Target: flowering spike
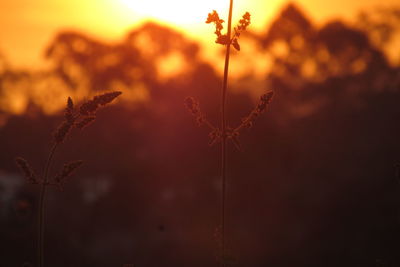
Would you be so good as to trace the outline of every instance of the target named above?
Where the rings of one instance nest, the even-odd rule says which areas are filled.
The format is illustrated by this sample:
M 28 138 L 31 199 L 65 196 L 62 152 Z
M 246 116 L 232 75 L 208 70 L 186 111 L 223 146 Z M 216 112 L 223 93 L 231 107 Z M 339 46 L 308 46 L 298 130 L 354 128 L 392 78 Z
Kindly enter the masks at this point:
M 85 115 L 94 114 L 100 106 L 103 106 L 111 102 L 123 92 L 117 91 L 113 92 L 111 92 L 103 94 L 96 96 L 91 100 L 88 101 L 84 103 L 80 106 L 80 113 L 81 115 Z
M 57 129 L 54 133 L 53 135 L 55 143 L 59 144 L 63 142 L 70 131 L 73 125 L 73 122 L 71 121 L 64 121 Z
M 123 93 L 119 91 L 113 91 L 115 92 L 111 92 L 100 95 L 94 97 L 95 100 L 98 101 L 99 105 L 103 106 L 111 102 L 120 95 Z
M 69 176 L 78 168 L 83 164 L 83 161 L 81 160 L 76 160 L 78 161 L 73 161 L 66 164 L 64 164 L 62 171 L 55 176 L 54 180 L 57 185 L 62 186 L 62 185 Z
M 270 104 L 271 101 L 274 93 L 272 92 L 274 91 L 271 91 L 265 94 L 260 97 L 260 101 L 257 107 L 257 109 L 260 113 L 264 111 L 265 110 L 267 105 Z
M 216 43 L 222 44 L 225 45 L 229 43 L 229 41 L 226 35 L 222 35 L 221 30 L 222 32 L 224 20 L 220 19 L 218 14 L 214 9 L 213 12 L 208 14 L 208 16 L 206 22 L 207 24 L 214 23 L 216 28 L 215 33 L 217 36 Z
M 238 25 L 234 28 L 234 32 L 232 40 L 232 43 L 237 50 L 240 51 L 240 48 L 237 42 L 237 40 L 240 36 L 241 33 L 247 29 L 251 22 L 251 16 L 249 12 L 246 12 L 239 21 Z M 239 49 L 236 47 L 237 46 L 238 46 L 239 48 Z M 234 44 L 237 43 L 237 45 Z
M 74 112 L 74 105 L 72 100 L 71 97 L 68 97 L 67 104 L 64 114 L 65 120 L 71 123 L 73 123 L 75 119 L 73 112 Z
M 197 115 L 200 111 L 199 107 L 199 103 L 192 97 L 187 97 L 184 102 L 186 107 L 187 107 L 190 112 L 194 115 Z
M 199 126 L 203 125 L 204 124 L 210 128 L 213 132 L 216 128 L 207 120 L 206 115 L 201 112 L 199 102 L 197 101 L 192 97 L 187 97 L 184 102 L 184 103 L 187 108 L 192 114 L 192 115 L 196 117 L 196 120 Z
M 21 157 L 17 157 L 16 159 L 15 157 L 15 162 L 20 169 L 23 173 L 28 182 L 29 183 L 33 184 L 37 184 L 39 183 L 38 179 L 35 174 L 33 170 L 27 161 Z
M 247 117 L 243 118 L 241 123 L 238 127 L 233 130 L 234 133 L 239 133 L 239 131 L 243 128 L 251 128 L 255 120 L 260 114 L 266 110 L 267 106 L 271 101 L 273 96 L 273 91 L 271 91 L 267 93 L 262 95 L 258 104 L 257 105 Z
M 84 128 L 93 122 L 96 118 L 95 116 L 90 116 L 86 117 L 80 121 L 76 123 L 75 122 L 75 127 L 79 129 L 83 129 Z
M 224 20 L 220 19 L 219 16 L 219 15 L 216 10 L 213 10 L 213 12 L 208 14 L 208 16 L 206 22 L 207 24 L 214 23 L 216 24 L 217 29 L 218 29 L 222 30 L 223 28 L 222 23 L 224 23 Z
M 94 102 L 96 101 L 90 100 L 84 103 L 80 106 L 80 114 L 83 115 L 88 115 L 95 112 L 97 110 L 98 106 L 99 105 Z

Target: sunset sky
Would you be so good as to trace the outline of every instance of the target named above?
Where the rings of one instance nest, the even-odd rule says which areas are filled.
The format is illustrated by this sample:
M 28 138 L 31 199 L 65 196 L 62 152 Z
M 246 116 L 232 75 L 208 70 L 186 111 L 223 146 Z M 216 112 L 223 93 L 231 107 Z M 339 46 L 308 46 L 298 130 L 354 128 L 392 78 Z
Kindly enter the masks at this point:
M 18 67 L 31 67 L 40 64 L 44 48 L 59 30 L 70 29 L 82 31 L 102 40 L 111 41 L 121 39 L 130 28 L 146 20 L 152 19 L 172 26 L 199 40 L 208 41 L 213 38 L 211 29 L 204 22 L 208 12 L 215 8 L 224 17 L 227 12 L 228 1 L 204 0 L 200 1 L 188 0 L 172 0 L 168 1 L 160 0 L 76 0 L 62 1 L 40 0 L 0 0 L 0 19 L 1 25 L 0 36 L 0 52 L 4 54 L 12 65 Z M 378 5 L 385 6 L 398 4 L 398 0 L 340 0 L 330 1 L 305 0 L 296 2 L 317 23 L 333 18 L 339 17 L 351 20 L 359 10 L 372 8 Z M 268 1 L 262 0 L 235 0 L 234 14 L 238 17 L 247 10 L 252 14 L 252 30 L 260 30 L 272 19 L 287 1 L 283 0 L 272 0 Z
M 215 267 L 223 265 L 254 267 L 268 266 L 283 267 L 400 267 L 400 108 L 400 0 L 233 0 L 233 36 L 229 39 L 226 34 L 229 0 L 0 0 L 0 267 L 108 267 L 113 266 L 156 267 Z M 225 20 L 223 32 L 219 32 L 219 21 L 214 15 L 209 18 L 217 25 L 205 23 L 213 9 Z M 240 21 L 245 12 L 251 13 L 251 25 L 247 15 Z

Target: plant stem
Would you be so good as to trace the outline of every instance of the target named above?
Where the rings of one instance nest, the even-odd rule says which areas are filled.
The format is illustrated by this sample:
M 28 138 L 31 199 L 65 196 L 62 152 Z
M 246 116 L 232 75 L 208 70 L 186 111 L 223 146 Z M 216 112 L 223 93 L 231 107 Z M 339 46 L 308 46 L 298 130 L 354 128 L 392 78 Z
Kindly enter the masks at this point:
M 222 92 L 221 103 L 221 118 L 222 140 L 221 152 L 222 156 L 222 162 L 221 171 L 222 181 L 221 218 L 221 255 L 221 266 L 224 267 L 225 265 L 225 215 L 226 189 L 226 167 L 227 163 L 226 150 L 227 137 L 226 122 L 226 97 L 228 84 L 229 62 L 230 57 L 231 35 L 232 14 L 233 4 L 233 0 L 230 0 L 230 4 L 229 11 L 228 21 L 227 40 L 229 40 L 227 44 L 226 51 L 224 71 L 224 76 Z
M 42 180 L 41 189 L 39 203 L 38 226 L 37 251 L 38 249 L 38 267 L 43 267 L 44 265 L 44 229 L 45 207 L 45 202 L 46 192 L 48 181 L 48 175 L 50 166 L 56 149 L 58 145 L 56 142 L 51 149 L 45 166 L 43 181 Z

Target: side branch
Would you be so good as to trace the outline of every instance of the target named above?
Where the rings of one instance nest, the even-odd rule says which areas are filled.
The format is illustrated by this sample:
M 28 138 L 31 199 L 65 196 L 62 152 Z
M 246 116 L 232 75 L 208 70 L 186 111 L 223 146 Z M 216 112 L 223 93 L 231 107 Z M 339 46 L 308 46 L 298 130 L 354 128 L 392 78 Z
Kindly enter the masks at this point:
M 204 124 L 205 125 L 213 131 L 216 130 L 216 126 L 215 128 L 207 119 L 205 115 L 201 110 L 200 107 L 199 102 L 192 97 L 187 97 L 184 102 L 185 105 L 192 115 L 196 117 L 196 121 L 198 124 L 200 126 Z
M 271 102 L 274 92 L 272 91 L 269 92 L 261 96 L 258 104 L 250 113 L 247 117 L 243 118 L 241 124 L 235 128 L 234 128 L 233 132 L 239 134 L 240 130 L 244 128 L 251 128 L 254 123 L 254 122 L 258 116 L 266 110 L 267 106 Z

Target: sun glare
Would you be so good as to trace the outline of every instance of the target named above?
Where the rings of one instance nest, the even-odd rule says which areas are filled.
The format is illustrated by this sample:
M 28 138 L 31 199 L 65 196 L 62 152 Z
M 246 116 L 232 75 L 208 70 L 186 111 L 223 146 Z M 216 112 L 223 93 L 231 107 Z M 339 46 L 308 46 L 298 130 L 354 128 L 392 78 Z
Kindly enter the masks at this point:
M 204 21 L 209 12 L 214 9 L 222 13 L 227 13 L 228 6 L 227 1 L 205 0 L 143 0 L 139 1 L 135 0 L 120 0 L 123 5 L 138 14 L 146 17 L 165 22 L 175 24 L 195 24 Z

